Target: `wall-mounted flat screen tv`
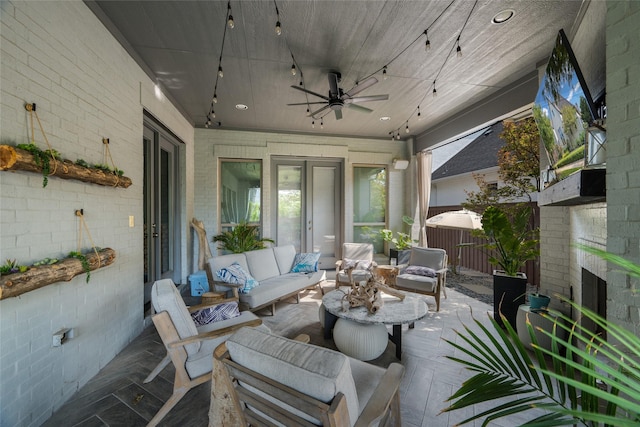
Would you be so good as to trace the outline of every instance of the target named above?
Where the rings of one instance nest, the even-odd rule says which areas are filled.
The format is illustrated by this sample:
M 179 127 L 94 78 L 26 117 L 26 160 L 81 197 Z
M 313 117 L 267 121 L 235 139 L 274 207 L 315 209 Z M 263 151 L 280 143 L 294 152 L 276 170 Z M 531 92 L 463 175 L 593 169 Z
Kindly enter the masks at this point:
M 596 118 L 594 104 L 568 40 L 563 30 L 560 30 L 534 103 L 533 112 L 545 149 L 546 159 L 541 159 L 541 178 L 545 185 L 562 179 L 584 167 L 584 153 L 587 128 Z

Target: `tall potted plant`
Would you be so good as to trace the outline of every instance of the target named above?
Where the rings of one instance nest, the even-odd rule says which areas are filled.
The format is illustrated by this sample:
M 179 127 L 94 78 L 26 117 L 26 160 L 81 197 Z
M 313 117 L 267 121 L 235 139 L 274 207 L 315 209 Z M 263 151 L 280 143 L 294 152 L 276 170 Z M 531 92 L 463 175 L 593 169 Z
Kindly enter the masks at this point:
M 484 238 L 488 241 L 482 246 L 489 251 L 489 262 L 500 269 L 493 272 L 494 304 L 494 317 L 497 322 L 502 323 L 500 311 L 504 316 L 515 329 L 518 306 L 525 303 L 527 277 L 520 270 L 528 260 L 536 259 L 539 255 L 537 235 L 537 231 L 528 226 L 531 215 L 531 208 L 526 206 L 515 209 L 512 215 L 508 215 L 505 211 L 495 206 L 489 206 L 482 215 L 482 230 L 475 230 L 473 234 Z
M 395 259 L 398 264 L 408 263 L 410 253 L 410 249 L 416 241 L 411 238 L 410 234 L 402 232 L 395 232 L 396 236 L 394 238 L 394 231 L 387 229 L 383 229 L 379 231 L 382 238 L 387 244 L 393 244 L 394 248 L 389 248 L 389 259 Z M 407 216 L 403 216 L 403 222 L 410 227 L 412 226 L 414 222 L 413 218 Z
M 243 221 L 234 226 L 230 231 L 226 231 L 212 238 L 213 242 L 217 242 L 222 250 L 233 253 L 240 253 L 254 250 L 263 249 L 266 247 L 266 242 L 274 243 L 274 240 L 267 238 L 261 238 L 259 235 L 259 229 L 257 225 L 251 225 Z

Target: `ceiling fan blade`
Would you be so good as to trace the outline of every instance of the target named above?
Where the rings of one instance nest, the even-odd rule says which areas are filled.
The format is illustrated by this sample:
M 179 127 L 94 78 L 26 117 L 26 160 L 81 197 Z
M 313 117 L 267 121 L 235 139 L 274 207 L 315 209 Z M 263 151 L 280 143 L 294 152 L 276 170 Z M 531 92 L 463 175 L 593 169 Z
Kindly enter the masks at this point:
M 342 118 L 342 111 L 339 109 L 338 109 L 334 110 L 334 111 L 336 119 L 337 120 L 343 119 Z
M 338 79 L 338 75 L 335 73 L 328 73 L 328 78 L 330 90 L 330 98 L 337 98 L 340 96 L 339 92 Z
M 289 106 L 307 105 L 324 104 L 326 104 L 327 103 L 323 101 L 321 102 L 309 102 L 297 103 L 285 104 Z
M 329 108 L 329 105 L 325 105 L 325 106 L 311 113 L 307 114 L 308 117 L 315 117 L 315 115 Z
M 370 113 L 374 110 L 355 104 L 352 103 L 347 106 L 351 109 L 365 113 Z
M 346 96 L 351 97 L 377 83 L 379 81 L 373 76 L 368 78 L 361 82 L 358 82 L 357 85 L 345 93 Z
M 346 103 L 357 103 L 361 102 L 380 101 L 388 100 L 390 95 L 386 94 L 384 95 L 378 95 L 364 96 L 358 97 L 348 98 L 343 101 Z
M 322 99 L 329 100 L 329 98 L 325 96 L 309 90 L 301 87 L 300 86 L 292 85 L 291 87 L 300 91 L 322 98 Z

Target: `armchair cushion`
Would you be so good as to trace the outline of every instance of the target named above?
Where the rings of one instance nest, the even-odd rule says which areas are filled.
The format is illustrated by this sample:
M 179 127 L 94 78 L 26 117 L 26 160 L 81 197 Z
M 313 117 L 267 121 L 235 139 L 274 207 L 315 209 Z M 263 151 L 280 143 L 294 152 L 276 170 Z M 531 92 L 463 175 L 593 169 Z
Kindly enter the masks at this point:
M 318 253 L 300 253 L 295 256 L 291 272 L 303 273 L 316 272 L 318 269 L 318 261 L 320 257 L 321 253 L 317 252 Z
M 233 318 L 239 316 L 240 314 L 237 302 L 228 302 L 205 308 L 192 313 L 191 314 L 196 327 L 206 325 L 210 323 L 217 322 Z
M 428 267 L 413 265 L 409 265 L 401 272 L 404 274 L 409 274 L 428 277 L 436 277 L 436 271 L 433 269 Z
M 353 268 L 356 270 L 368 270 L 372 265 L 372 261 L 370 260 L 359 260 L 347 258 L 343 259 L 342 269 Z
M 358 395 L 351 369 L 349 358 L 342 354 L 332 350 L 292 340 L 252 328 L 242 328 L 229 338 L 226 344 L 232 360 L 239 364 L 321 401 L 329 403 L 338 392 L 342 392 L 346 397 L 349 414 L 352 424 L 357 419 L 360 412 Z
M 260 284 L 238 263 L 235 262 L 230 265 L 222 268 L 216 271 L 216 275 L 224 282 L 232 284 L 243 285 L 239 290 L 240 293 L 246 293 Z

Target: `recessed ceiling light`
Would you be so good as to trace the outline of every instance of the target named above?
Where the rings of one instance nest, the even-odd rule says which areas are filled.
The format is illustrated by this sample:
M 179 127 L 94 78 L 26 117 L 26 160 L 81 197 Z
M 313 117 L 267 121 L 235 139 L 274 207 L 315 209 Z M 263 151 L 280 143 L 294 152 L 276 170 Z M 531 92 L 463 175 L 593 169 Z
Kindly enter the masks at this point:
M 491 22 L 494 24 L 502 24 L 509 20 L 515 15 L 515 11 L 511 9 L 507 9 L 497 13 L 497 14 L 493 17 Z
M 236 104 L 235 107 L 236 109 L 241 110 L 247 110 L 248 108 L 248 106 L 244 104 Z
M 383 121 L 388 121 L 392 119 L 388 116 L 383 116 L 378 120 Z

